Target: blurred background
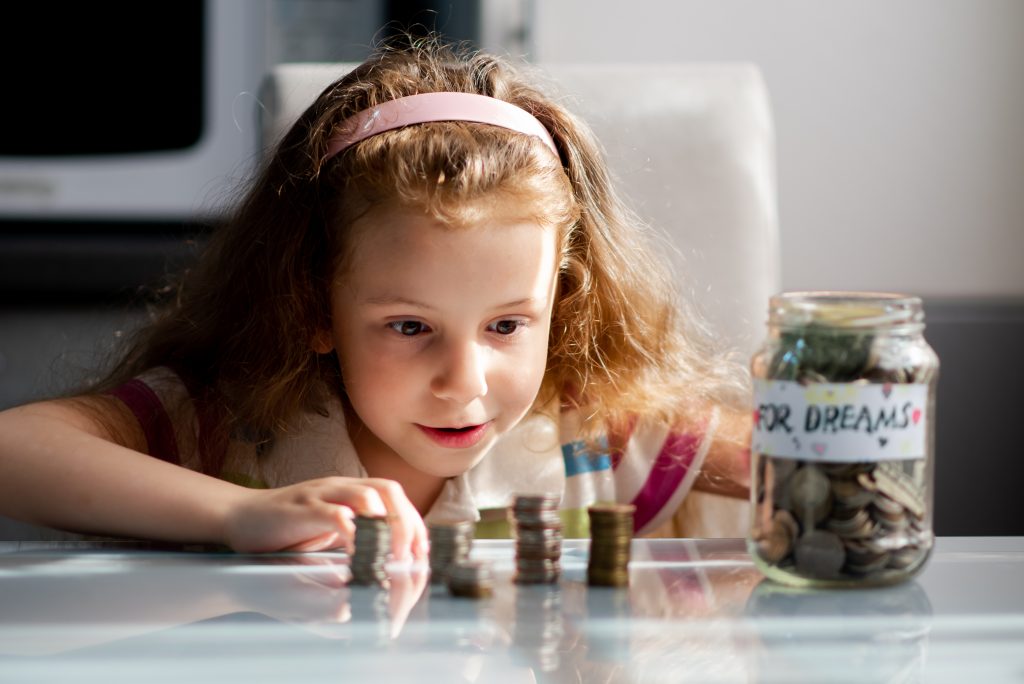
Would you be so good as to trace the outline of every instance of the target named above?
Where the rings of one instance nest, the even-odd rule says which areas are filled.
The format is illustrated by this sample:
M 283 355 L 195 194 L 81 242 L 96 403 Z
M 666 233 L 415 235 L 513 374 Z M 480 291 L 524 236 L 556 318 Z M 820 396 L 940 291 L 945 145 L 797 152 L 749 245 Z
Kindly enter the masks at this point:
M 0 139 L 0 409 L 66 390 L 95 374 L 124 334 L 146 316 L 147 290 L 156 289 L 192 259 L 259 155 L 259 83 L 271 66 L 288 62 L 361 61 L 375 41 L 398 29 L 435 29 L 445 37 L 539 64 L 577 62 L 752 62 L 762 70 L 769 91 L 775 128 L 783 289 L 898 290 L 924 298 L 928 338 L 942 360 L 937 429 L 936 528 L 939 534 L 1024 534 L 1024 499 L 1015 488 L 1024 478 L 1017 441 L 1008 430 L 1024 412 L 1018 388 L 1024 384 L 1024 6 L 1019 0 L 902 0 L 896 3 L 856 0 L 718 0 L 714 3 L 695 0 L 463 0 L 403 2 L 396 0 L 184 0 L 159 3 L 101 2 L 63 6 L 11 4 L 0 51 L 8 65 Z

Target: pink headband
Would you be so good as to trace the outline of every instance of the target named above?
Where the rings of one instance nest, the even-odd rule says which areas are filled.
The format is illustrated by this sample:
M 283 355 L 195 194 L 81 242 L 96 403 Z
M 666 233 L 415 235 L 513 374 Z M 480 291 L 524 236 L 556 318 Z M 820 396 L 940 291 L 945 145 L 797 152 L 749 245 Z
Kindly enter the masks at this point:
M 340 126 L 340 130 L 330 141 L 327 154 L 327 160 L 356 143 L 383 132 L 414 124 L 438 121 L 466 121 L 494 125 L 538 137 L 558 156 L 558 151 L 550 134 L 540 121 L 523 109 L 510 103 L 483 95 L 454 92 L 416 94 L 396 99 L 361 111 L 343 121 Z

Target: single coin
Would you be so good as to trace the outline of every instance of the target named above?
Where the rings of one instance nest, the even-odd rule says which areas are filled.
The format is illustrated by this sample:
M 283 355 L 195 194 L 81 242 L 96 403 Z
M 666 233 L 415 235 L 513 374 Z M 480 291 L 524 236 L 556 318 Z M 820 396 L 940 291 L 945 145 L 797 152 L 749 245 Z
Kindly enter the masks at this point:
M 805 522 L 808 527 L 823 521 L 828 515 L 831 504 L 831 483 L 829 479 L 818 467 L 808 464 L 796 471 L 789 479 L 789 493 L 792 511 Z
M 892 463 L 882 463 L 874 473 L 874 479 L 878 491 L 893 500 L 898 502 L 905 508 L 917 516 L 923 516 L 925 508 L 924 501 L 924 494 L 920 485 L 902 469 L 902 464 Z
M 874 493 L 870 490 L 864 488 L 857 479 L 835 478 L 831 482 L 831 489 L 836 502 L 841 505 L 848 508 L 861 508 L 869 504 L 874 497 Z
M 798 522 L 789 511 L 783 510 L 776 510 L 772 516 L 773 525 L 785 533 L 788 538 L 792 541 L 796 539 L 799 535 L 800 531 Z
M 833 517 L 828 520 L 826 524 L 827 528 L 844 539 L 860 539 L 872 537 L 877 528 L 877 524 L 872 519 L 866 509 L 858 509 L 852 517 L 845 519 Z
M 793 539 L 780 529 L 772 529 L 763 537 L 757 541 L 757 551 L 761 558 L 766 562 L 774 565 L 779 563 L 790 554 L 793 548 Z
M 819 579 L 830 579 L 838 577 L 846 559 L 846 551 L 843 543 L 839 536 L 831 532 L 820 530 L 812 530 L 796 540 L 794 552 L 797 572 L 804 577 Z

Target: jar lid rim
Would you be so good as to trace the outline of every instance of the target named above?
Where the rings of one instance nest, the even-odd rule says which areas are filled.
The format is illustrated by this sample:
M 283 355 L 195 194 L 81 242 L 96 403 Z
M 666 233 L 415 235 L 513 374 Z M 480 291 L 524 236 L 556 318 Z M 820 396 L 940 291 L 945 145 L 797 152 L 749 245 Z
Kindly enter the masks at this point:
M 787 302 L 830 303 L 860 303 L 877 302 L 881 304 L 891 305 L 893 304 L 920 305 L 922 299 L 918 296 L 893 292 L 825 290 L 793 290 L 779 293 L 771 297 L 772 302 L 782 303 Z
M 897 293 L 857 291 L 787 291 L 771 297 L 768 316 L 774 324 L 786 326 L 803 326 L 813 321 L 818 324 L 843 328 L 900 327 L 908 326 L 919 329 L 924 320 L 921 297 Z

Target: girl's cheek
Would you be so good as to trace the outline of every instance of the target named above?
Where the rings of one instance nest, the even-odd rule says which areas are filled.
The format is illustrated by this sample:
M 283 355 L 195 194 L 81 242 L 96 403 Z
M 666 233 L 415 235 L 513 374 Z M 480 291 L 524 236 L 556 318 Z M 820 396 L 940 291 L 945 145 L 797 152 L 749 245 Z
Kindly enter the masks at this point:
M 518 365 L 511 369 L 504 380 L 514 393 L 525 402 L 532 403 L 542 383 L 546 366 L 546 358 L 542 358 L 540 362 L 535 362 Z

